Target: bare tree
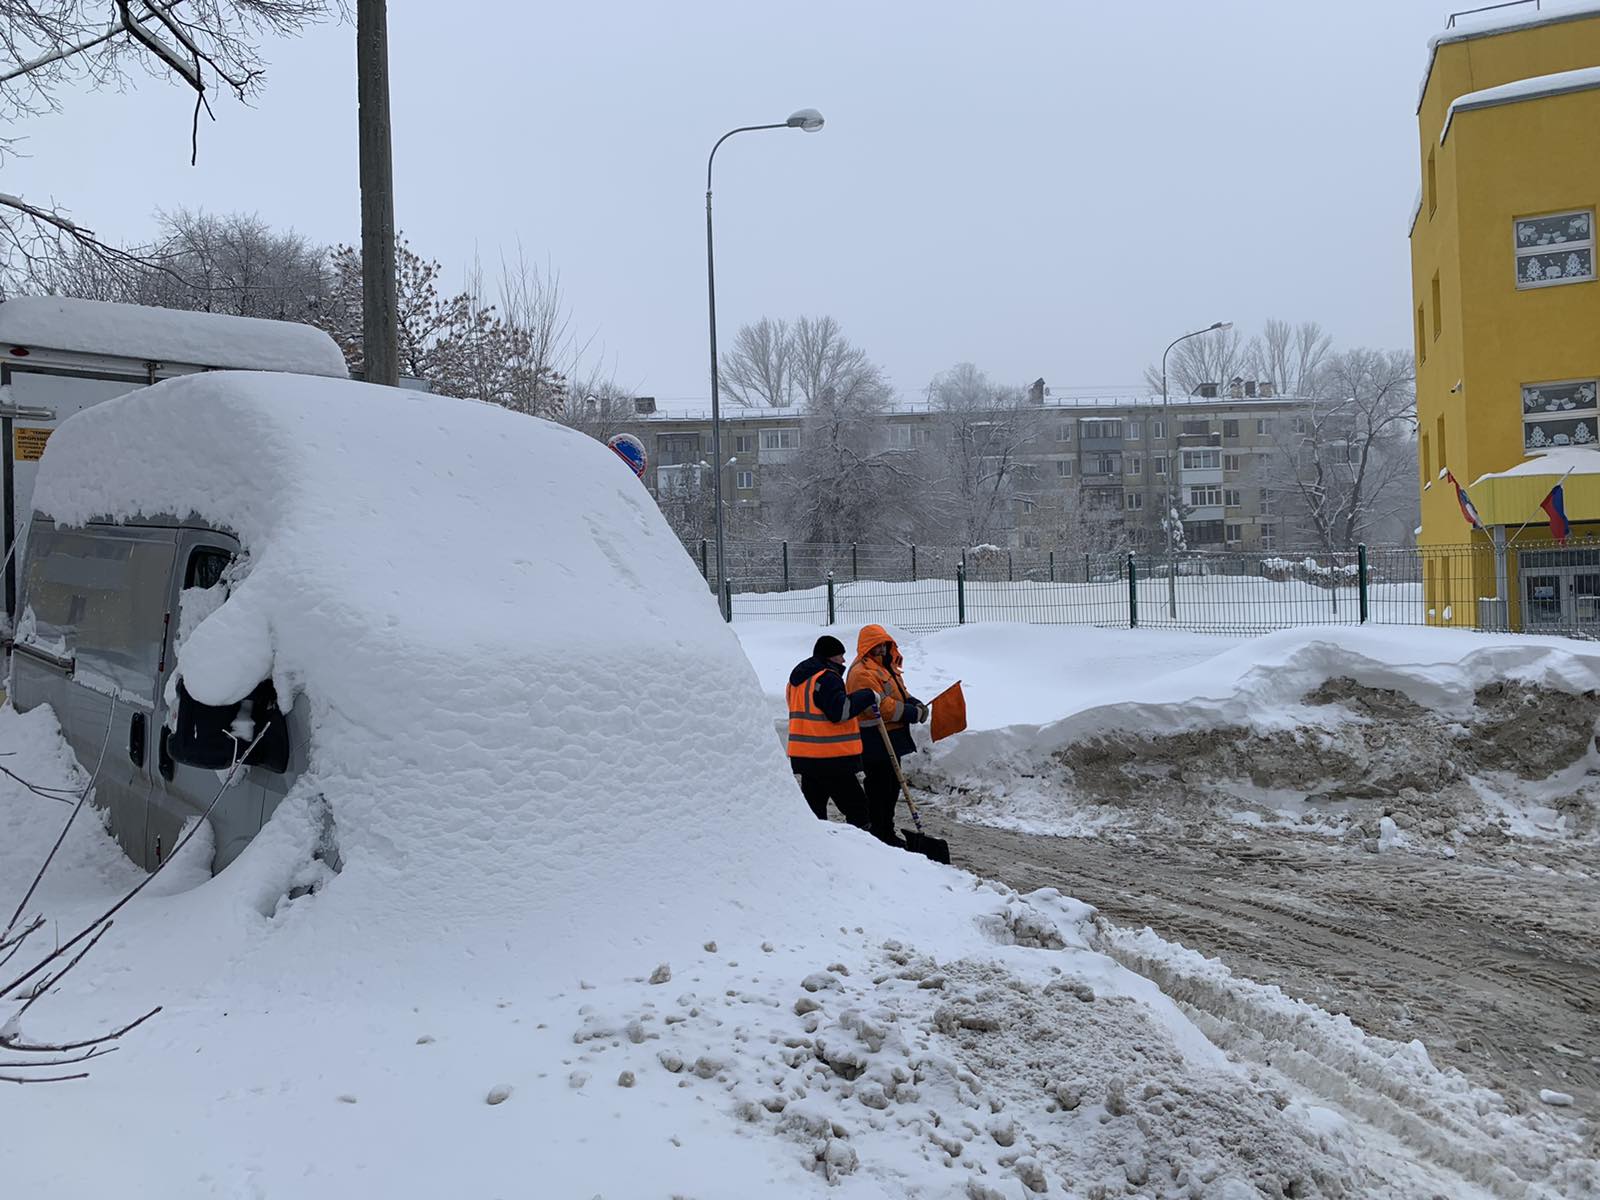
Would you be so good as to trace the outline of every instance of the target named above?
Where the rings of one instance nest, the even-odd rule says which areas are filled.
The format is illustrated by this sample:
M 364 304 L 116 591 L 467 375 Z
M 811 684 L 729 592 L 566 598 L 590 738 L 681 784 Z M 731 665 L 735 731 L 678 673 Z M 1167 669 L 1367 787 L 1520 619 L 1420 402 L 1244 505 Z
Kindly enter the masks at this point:
M 1037 437 L 1042 423 L 1042 407 L 1029 402 L 1026 388 L 996 385 L 972 363 L 962 363 L 934 377 L 928 387 L 929 409 L 937 415 L 938 438 L 922 456 L 927 466 L 927 508 L 937 512 L 946 531 L 953 527 L 967 546 L 991 542 L 1013 525 L 1020 501 L 1037 491 L 1033 465 L 1027 454 Z
M 554 417 L 563 412 L 569 390 L 568 380 L 577 374 L 592 339 L 580 340 L 574 331 L 571 311 L 562 289 L 560 274 L 547 262 L 543 269 L 528 260 L 519 245 L 515 259 L 502 259 L 498 292 L 500 314 L 507 330 L 506 369 L 513 390 L 507 406 L 535 415 Z M 597 394 L 598 381 L 592 379 L 585 395 Z
M 1212 330 L 1178 343 L 1167 357 L 1168 394 L 1181 396 L 1193 393 L 1204 383 L 1225 384 L 1248 369 L 1249 351 L 1238 328 Z M 1144 374 L 1145 382 L 1153 394 L 1160 394 L 1162 387 L 1161 367 L 1158 361 L 1146 367 Z
M 1268 319 L 1261 334 L 1251 339 L 1245 354 L 1247 370 L 1257 381 L 1270 381 L 1280 396 L 1311 396 L 1331 346 L 1331 339 L 1314 320 L 1294 324 L 1278 319 Z
M 778 471 L 779 519 L 793 539 L 834 544 L 865 542 L 891 537 L 913 524 L 911 503 L 918 480 L 915 471 L 888 447 L 882 415 L 893 396 L 880 368 L 846 337 L 833 317 L 801 318 L 793 328 L 795 391 L 803 406 L 802 444 Z
M 1275 449 L 1262 466 L 1263 481 L 1284 500 L 1284 514 L 1294 532 L 1326 551 L 1352 550 L 1386 522 L 1413 512 L 1416 505 L 1416 421 L 1413 359 L 1408 352 L 1358 348 L 1331 355 L 1315 376 L 1311 406 L 1280 424 Z
M 742 326 L 735 336 L 732 349 L 720 355 L 719 385 L 736 404 L 749 408 L 786 408 L 794 404 L 796 387 L 794 373 L 796 331 L 786 321 L 763 318 L 755 324 Z
M 11 128 L 26 117 L 59 110 L 61 90 L 71 85 L 128 88 L 135 68 L 190 89 L 195 95 L 190 159 L 197 155 L 199 119 L 214 91 L 228 91 L 243 101 L 261 89 L 265 68 L 259 45 L 266 37 L 294 35 L 312 23 L 343 12 L 341 0 L 0 0 L 0 59 L 13 65 L 0 69 L 0 122 Z M 150 263 L 106 242 L 53 201 L 30 201 L 18 195 L 0 192 L 0 285 L 12 285 L 30 266 L 72 247 L 99 257 L 106 272 Z M 18 151 L 17 137 L 0 137 L 0 163 Z

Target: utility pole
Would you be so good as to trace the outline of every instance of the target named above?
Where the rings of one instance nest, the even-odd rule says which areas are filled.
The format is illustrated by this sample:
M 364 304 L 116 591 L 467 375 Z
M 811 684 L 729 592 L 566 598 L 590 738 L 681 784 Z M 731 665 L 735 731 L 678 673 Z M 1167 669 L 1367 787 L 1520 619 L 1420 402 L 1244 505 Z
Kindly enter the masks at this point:
M 388 66 L 386 0 L 357 0 L 357 35 L 359 159 L 362 242 L 364 376 L 367 382 L 395 386 L 400 382 L 397 323 L 395 235 Z

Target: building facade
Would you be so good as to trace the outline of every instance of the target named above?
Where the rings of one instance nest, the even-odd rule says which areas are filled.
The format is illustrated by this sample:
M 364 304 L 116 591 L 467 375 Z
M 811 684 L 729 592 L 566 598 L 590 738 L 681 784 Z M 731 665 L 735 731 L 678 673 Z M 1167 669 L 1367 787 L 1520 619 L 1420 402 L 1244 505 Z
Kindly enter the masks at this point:
M 1594 551 L 1554 548 L 1540 502 L 1561 482 L 1574 538 L 1600 534 L 1600 286 L 1596 274 L 1596 216 L 1600 194 L 1600 9 L 1512 10 L 1512 15 L 1448 30 L 1435 41 L 1418 106 L 1420 190 L 1410 234 L 1419 427 L 1422 546 L 1441 547 L 1477 542 L 1484 554 L 1430 557 L 1424 579 L 1430 619 L 1441 624 L 1537 627 L 1543 614 L 1553 624 L 1575 625 L 1578 607 L 1594 616 L 1600 591 Z M 1479 533 L 1466 519 L 1445 471 L 1463 486 L 1488 530 Z
M 1173 397 L 1164 408 L 1160 397 L 1053 398 L 1040 386 L 1027 412 L 1006 417 L 1026 423 L 1004 484 L 1005 499 L 988 540 L 1015 550 L 1098 552 L 1166 547 L 1162 514 L 1176 510 L 1183 530 L 1178 543 L 1190 549 L 1273 550 L 1294 540 L 1284 527 L 1283 462 L 1292 463 L 1301 417 L 1311 402 L 1271 395 L 1270 386 L 1237 380 L 1198 396 Z M 722 417 L 723 484 L 729 537 L 781 537 L 776 485 L 801 450 L 807 427 L 798 410 L 731 408 Z M 651 458 L 646 482 L 681 536 L 708 537 L 713 509 L 711 422 L 707 413 L 664 413 L 645 400 L 626 430 L 643 439 Z M 910 470 L 917 455 L 937 456 L 952 427 L 949 414 L 924 406 L 897 407 L 878 415 L 881 451 L 906 454 Z M 960 533 L 935 529 L 924 534 L 931 541 L 959 545 Z M 967 427 L 985 424 L 966 415 Z

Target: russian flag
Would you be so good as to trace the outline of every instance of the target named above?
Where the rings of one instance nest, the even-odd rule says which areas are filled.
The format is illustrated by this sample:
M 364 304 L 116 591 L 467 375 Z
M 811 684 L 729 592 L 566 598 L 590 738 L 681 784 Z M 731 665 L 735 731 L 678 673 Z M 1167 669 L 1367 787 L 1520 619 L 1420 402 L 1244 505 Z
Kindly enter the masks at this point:
M 1570 533 L 1570 525 L 1564 510 L 1564 495 L 1563 484 L 1557 483 L 1541 503 L 1541 507 L 1547 514 L 1552 537 L 1559 544 L 1564 545 Z
M 1465 490 L 1457 481 L 1451 472 L 1445 470 L 1444 475 L 1456 490 L 1459 507 L 1464 517 L 1472 527 L 1481 530 L 1485 529 L 1480 516 Z

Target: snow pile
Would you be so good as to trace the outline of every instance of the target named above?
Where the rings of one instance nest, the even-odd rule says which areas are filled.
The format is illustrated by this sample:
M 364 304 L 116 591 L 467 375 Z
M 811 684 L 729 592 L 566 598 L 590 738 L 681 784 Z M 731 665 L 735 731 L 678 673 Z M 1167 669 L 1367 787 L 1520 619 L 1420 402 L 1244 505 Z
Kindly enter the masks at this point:
M 0 345 L 156 361 L 160 364 L 289 372 L 345 378 L 349 374 L 342 353 L 328 334 L 307 324 L 53 296 L 18 296 L 0 303 Z
M 1160 643 L 1151 643 L 1149 671 L 1117 688 L 1114 700 L 1086 690 L 1072 709 L 1046 720 L 971 732 L 937 747 L 921 778 L 951 795 L 963 818 L 1025 831 L 1082 834 L 1112 825 L 1181 822 L 1214 814 L 1240 820 L 1239 808 L 1326 832 L 1372 841 L 1371 850 L 1406 845 L 1422 833 L 1442 847 L 1477 832 L 1539 837 L 1593 837 L 1600 832 L 1600 810 L 1589 773 L 1600 761 L 1591 742 L 1600 708 L 1600 649 L 1572 640 L 1432 630 L 1369 629 L 1287 631 L 1240 644 L 1199 665 L 1162 672 Z

